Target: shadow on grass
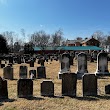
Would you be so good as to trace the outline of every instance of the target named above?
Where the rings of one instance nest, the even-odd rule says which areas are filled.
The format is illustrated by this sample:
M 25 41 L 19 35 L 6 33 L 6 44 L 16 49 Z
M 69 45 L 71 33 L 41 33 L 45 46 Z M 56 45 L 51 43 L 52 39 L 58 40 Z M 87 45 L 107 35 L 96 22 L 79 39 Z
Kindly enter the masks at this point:
M 90 101 L 96 101 L 100 99 L 96 96 L 97 97 L 91 96 L 87 96 L 83 97 L 73 97 L 79 100 L 83 100 Z
M 54 96 L 51 98 L 59 98 L 64 99 L 64 96 Z
M 109 79 L 110 76 L 97 76 L 97 79 Z
M 0 103 L 0 106 L 3 106 L 5 104 Z
M 104 96 L 99 95 L 96 97 L 100 99 L 104 99 L 108 100 L 109 99 L 110 101 L 110 95 L 102 95 Z
M 24 99 L 31 100 L 44 100 L 44 98 L 38 97 L 27 97 Z
M 17 101 L 15 99 L 11 99 L 7 98 L 9 99 L 0 99 L 0 102 L 12 102 Z

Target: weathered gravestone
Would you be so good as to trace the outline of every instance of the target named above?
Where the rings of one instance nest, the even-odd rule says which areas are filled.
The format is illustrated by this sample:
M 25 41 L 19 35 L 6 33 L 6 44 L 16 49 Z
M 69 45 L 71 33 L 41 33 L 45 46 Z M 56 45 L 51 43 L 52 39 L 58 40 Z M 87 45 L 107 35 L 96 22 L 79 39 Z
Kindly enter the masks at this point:
M 8 98 L 8 94 L 7 81 L 3 79 L 0 77 L 0 99 L 7 99 Z
M 108 66 L 107 53 L 103 52 L 100 52 L 97 57 L 97 66 L 96 75 L 101 75 L 99 76 L 104 75 L 110 75 L 110 74 L 108 70 Z
M 106 94 L 110 94 L 110 84 L 109 84 L 105 86 L 105 92 Z
M 20 66 L 19 73 L 19 77 L 22 78 L 27 78 L 27 66 Z
M 41 85 L 41 96 L 46 96 L 50 97 L 54 96 L 54 83 L 52 81 L 46 80 L 42 82 Z
M 97 53 L 99 52 L 96 51 L 94 51 L 91 53 L 94 60 L 97 60 Z
M 74 73 L 63 73 L 62 76 L 62 95 L 65 96 L 75 97 L 76 95 L 76 89 L 77 79 L 77 75 Z
M 83 89 L 83 96 L 97 96 L 97 78 L 95 74 L 85 74 L 83 77 L 82 83 L 83 81 L 82 85 Z
M 30 70 L 29 72 L 29 76 L 31 79 L 35 79 L 36 77 L 36 70 Z
M 19 79 L 17 83 L 17 95 L 19 98 L 23 98 L 32 97 L 33 95 L 33 81 L 30 79 Z
M 37 78 L 46 78 L 46 70 L 45 66 L 39 66 L 41 67 L 37 67 Z
M 12 80 L 13 78 L 13 68 L 10 66 L 6 66 L 3 70 L 3 78 Z
M 62 78 L 62 74 L 65 73 L 69 73 L 70 71 L 70 57 L 69 53 L 63 53 L 61 59 L 61 63 L 60 72 L 58 74 L 58 79 L 61 79 Z
M 87 55 L 86 54 L 82 52 L 83 53 L 79 53 L 77 59 L 78 60 L 77 63 L 78 61 L 77 68 L 77 78 L 81 79 L 84 74 L 87 73 L 88 73 L 87 66 Z
M 30 67 L 34 67 L 34 60 L 30 60 Z

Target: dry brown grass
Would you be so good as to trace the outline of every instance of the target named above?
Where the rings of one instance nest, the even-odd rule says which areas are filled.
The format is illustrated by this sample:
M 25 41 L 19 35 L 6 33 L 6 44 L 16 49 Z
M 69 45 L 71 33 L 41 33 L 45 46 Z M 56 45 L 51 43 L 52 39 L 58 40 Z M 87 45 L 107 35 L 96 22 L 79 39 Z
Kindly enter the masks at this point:
M 60 65 L 58 61 L 53 61 L 52 64 L 49 64 L 45 63 L 46 68 L 47 78 L 51 79 L 54 83 L 55 87 L 55 91 L 54 92 L 56 97 L 52 98 L 46 97 L 42 97 L 40 94 L 40 83 L 44 80 L 42 79 L 37 79 L 33 81 L 34 83 L 34 90 L 33 95 L 35 96 L 31 99 L 19 98 L 17 98 L 17 80 L 8 80 L 8 89 L 9 99 L 0 101 L 0 110 L 110 110 L 109 103 L 110 105 L 110 97 L 109 95 L 105 95 L 104 88 L 106 84 L 110 84 L 110 79 L 109 77 L 101 78 L 103 79 L 98 79 L 98 83 L 99 93 L 98 91 L 99 96 L 97 97 L 89 97 L 83 98 L 82 95 L 82 81 L 80 80 L 77 81 L 77 97 L 75 98 L 65 97 L 61 97 L 61 80 L 59 80 L 57 79 L 59 70 L 60 69 Z M 92 63 L 89 63 L 88 61 L 88 69 L 89 73 L 93 73 L 96 71 L 96 67 L 97 63 L 96 62 Z M 17 79 L 19 78 L 19 66 L 21 65 L 16 64 L 12 67 L 14 67 L 14 78 Z M 74 66 L 71 66 L 71 70 L 72 72 L 76 72 L 77 68 L 76 67 L 77 63 L 75 61 Z M 0 69 L 0 76 L 3 76 L 3 69 Z M 36 62 L 34 69 L 35 69 L 39 66 Z M 29 67 L 28 70 L 30 70 L 31 69 L 28 64 L 25 64 Z M 109 64 L 109 72 L 110 70 L 110 62 Z

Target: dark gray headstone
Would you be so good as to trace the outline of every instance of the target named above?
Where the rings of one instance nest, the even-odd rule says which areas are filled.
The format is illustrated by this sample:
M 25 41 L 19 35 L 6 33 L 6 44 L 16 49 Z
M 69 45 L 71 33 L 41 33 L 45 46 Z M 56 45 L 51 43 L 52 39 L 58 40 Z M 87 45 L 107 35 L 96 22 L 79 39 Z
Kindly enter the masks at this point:
M 20 66 L 19 73 L 19 77 L 22 78 L 27 78 L 27 66 Z
M 4 68 L 5 66 L 5 64 L 1 64 L 1 68 Z
M 105 92 L 106 94 L 110 94 L 110 84 L 108 85 L 106 85 L 105 88 Z
M 3 70 L 3 78 L 12 80 L 13 78 L 13 68 L 10 66 L 6 66 Z
M 73 65 L 73 59 L 74 59 L 71 55 L 70 57 L 70 65 Z
M 78 60 L 77 64 L 78 62 L 77 67 L 77 78 L 81 79 L 84 74 L 87 73 L 88 73 L 87 66 L 87 55 L 86 54 L 82 52 L 83 53 L 79 53 L 77 59 Z
M 83 96 L 96 96 L 97 94 L 97 78 L 95 74 L 85 74 L 83 77 L 83 84 L 82 82 L 83 86 L 82 84 L 83 88 Z
M 37 67 L 37 78 L 46 78 L 46 70 L 45 66 L 39 66 L 41 67 Z
M 30 67 L 34 67 L 34 60 L 30 60 Z
M 43 81 L 41 84 L 41 96 L 48 96 L 49 97 L 54 96 L 54 83 L 52 81 L 46 80 L 48 81 Z
M 33 81 L 30 79 L 19 79 L 17 83 L 17 95 L 19 98 L 23 98 L 32 97 L 33 95 Z
M 62 95 L 65 96 L 70 96 L 72 97 L 76 96 L 76 89 L 77 79 L 77 75 L 74 73 L 63 73 L 62 76 Z
M 96 75 L 110 75 L 109 71 L 108 70 L 108 66 L 107 53 L 101 52 L 100 52 L 97 57 L 97 66 Z
M 12 63 L 13 65 L 13 57 L 9 57 L 9 63 Z
M 8 98 L 8 94 L 7 81 L 3 79 L 0 77 L 0 99 L 7 99 Z
M 45 63 L 44 59 L 40 59 L 40 62 L 41 66 L 44 66 L 44 61 Z
M 31 79 L 35 79 L 36 77 L 36 70 L 30 70 L 29 72 L 29 76 Z
M 18 55 L 17 60 L 18 64 L 21 64 L 21 57 L 19 56 Z

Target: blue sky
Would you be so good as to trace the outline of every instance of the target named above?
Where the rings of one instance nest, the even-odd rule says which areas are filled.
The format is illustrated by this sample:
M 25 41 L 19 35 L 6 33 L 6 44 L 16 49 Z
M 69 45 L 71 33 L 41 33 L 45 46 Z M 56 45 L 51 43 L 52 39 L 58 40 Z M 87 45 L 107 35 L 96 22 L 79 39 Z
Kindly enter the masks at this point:
M 110 33 L 110 0 L 0 0 L 0 32 L 7 31 L 15 31 L 16 33 L 20 33 L 21 28 L 24 28 L 26 32 L 26 34 L 30 34 L 36 31 L 43 30 L 50 34 L 53 33 L 60 28 L 63 30 L 64 36 L 64 37 L 69 39 L 73 39 L 77 37 L 81 37 L 85 38 L 86 37 L 90 37 L 95 31 L 100 30 L 107 34 L 109 31 Z

